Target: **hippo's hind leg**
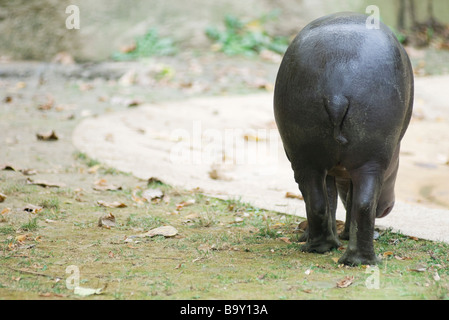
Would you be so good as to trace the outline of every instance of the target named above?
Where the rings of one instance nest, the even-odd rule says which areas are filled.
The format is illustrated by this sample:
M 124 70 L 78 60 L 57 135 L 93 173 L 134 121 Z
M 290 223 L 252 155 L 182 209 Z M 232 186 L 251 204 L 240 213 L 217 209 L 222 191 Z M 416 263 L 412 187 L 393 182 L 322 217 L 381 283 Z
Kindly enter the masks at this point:
M 330 213 L 331 227 L 334 235 L 338 240 L 338 236 L 336 224 L 336 213 L 338 201 L 338 192 L 335 177 L 327 175 L 326 180 L 326 187 Z M 338 241 L 337 242 L 340 244 Z
M 346 217 L 344 229 L 339 235 L 340 239 L 347 240 L 349 240 L 350 222 L 352 202 L 352 183 L 350 179 L 346 179 L 342 181 L 337 181 L 337 185 L 338 193 L 346 211 Z
M 308 224 L 305 237 L 306 244 L 302 247 L 302 251 L 311 252 L 323 253 L 339 247 L 340 243 L 337 236 L 335 216 L 337 201 L 337 191 L 334 177 L 326 176 L 325 172 L 321 173 L 317 172 L 309 172 L 306 174 L 300 174 L 295 171 L 295 179 L 301 191 L 305 201 Z
M 335 178 L 332 176 L 327 175 L 326 179 L 326 183 L 327 195 L 330 213 L 330 217 L 334 234 L 337 234 L 336 227 L 336 212 L 338 200 L 338 191 L 337 193 Z M 308 240 L 309 234 L 309 228 L 307 227 L 304 231 L 304 233 L 299 238 L 299 242 L 305 242 Z
M 379 261 L 375 254 L 373 240 L 374 226 L 376 215 L 377 205 L 383 182 L 382 173 L 368 166 L 351 172 L 352 184 L 351 201 L 350 213 L 347 219 L 349 219 L 349 240 L 347 249 L 343 256 L 340 258 L 339 262 L 348 265 L 360 265 L 358 264 L 372 265 L 377 264 Z

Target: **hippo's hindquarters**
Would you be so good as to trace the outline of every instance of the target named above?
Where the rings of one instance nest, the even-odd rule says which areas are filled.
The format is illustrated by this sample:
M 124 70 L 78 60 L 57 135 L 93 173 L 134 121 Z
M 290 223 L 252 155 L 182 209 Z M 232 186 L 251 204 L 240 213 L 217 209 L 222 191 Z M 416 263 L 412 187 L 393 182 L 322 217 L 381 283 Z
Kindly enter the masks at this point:
M 309 224 L 308 238 L 305 251 L 318 251 L 336 246 L 335 213 L 337 192 L 341 196 L 348 213 L 346 221 L 350 242 L 342 262 L 348 264 L 376 262 L 372 240 L 375 218 L 384 216 L 390 212 L 394 204 L 394 186 L 397 173 L 400 142 L 410 122 L 413 102 L 413 73 L 408 56 L 389 28 L 382 24 L 380 30 L 366 29 L 366 16 L 342 13 L 329 16 L 316 20 L 303 29 L 288 48 L 280 67 L 276 81 L 274 97 L 274 109 L 276 121 L 286 153 L 292 165 L 296 181 L 304 196 Z

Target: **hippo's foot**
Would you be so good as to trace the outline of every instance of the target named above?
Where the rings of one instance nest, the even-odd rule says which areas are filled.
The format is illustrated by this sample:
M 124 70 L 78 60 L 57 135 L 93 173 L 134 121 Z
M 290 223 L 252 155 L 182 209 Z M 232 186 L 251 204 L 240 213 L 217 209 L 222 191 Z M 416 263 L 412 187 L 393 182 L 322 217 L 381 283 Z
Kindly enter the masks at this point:
M 376 256 L 374 252 L 368 253 L 362 253 L 355 251 L 347 250 L 339 260 L 338 263 L 350 266 L 367 265 L 376 265 L 382 261 Z
M 302 246 L 301 247 L 301 251 L 305 252 L 324 253 L 338 248 L 342 245 L 341 244 L 338 240 L 338 239 L 332 237 L 330 238 L 323 239 L 311 241 L 309 240 Z

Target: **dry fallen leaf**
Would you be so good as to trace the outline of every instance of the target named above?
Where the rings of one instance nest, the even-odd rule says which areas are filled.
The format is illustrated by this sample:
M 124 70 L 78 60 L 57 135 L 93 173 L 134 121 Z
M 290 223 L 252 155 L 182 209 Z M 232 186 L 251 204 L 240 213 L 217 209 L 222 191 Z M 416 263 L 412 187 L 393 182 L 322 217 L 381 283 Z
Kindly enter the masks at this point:
M 19 171 L 24 175 L 26 176 L 35 175 L 38 173 L 37 170 L 33 169 L 20 169 Z
M 55 141 L 59 139 L 59 138 L 56 134 L 54 130 L 50 131 L 52 132 L 41 133 L 37 133 L 36 136 L 38 140 L 45 141 Z
M 28 204 L 21 210 L 23 211 L 30 212 L 28 213 L 36 214 L 42 211 L 43 209 L 43 207 L 39 206 L 31 205 L 33 204 Z
M 122 188 L 121 186 L 117 186 L 113 184 L 109 184 L 106 179 L 100 179 L 96 181 L 95 181 L 93 189 L 97 191 L 113 191 L 122 190 Z
M 86 288 L 80 287 L 78 286 L 74 288 L 74 294 L 85 297 L 85 296 L 96 295 L 102 294 L 103 288 L 96 289 Z
M 291 242 L 289 238 L 287 237 L 280 237 L 279 239 L 288 244 L 291 244 Z
M 137 192 L 141 189 L 140 187 L 136 187 L 133 191 L 132 193 L 132 197 L 133 201 L 137 203 L 138 205 L 142 205 L 144 203 L 144 199 L 137 196 Z
M 15 240 L 18 242 L 22 242 L 22 243 L 27 239 L 28 235 L 26 234 L 22 235 L 20 235 L 15 237 Z
M 0 170 L 11 171 L 16 171 L 16 170 L 12 165 L 6 164 L 2 164 L 4 165 L 0 165 Z
M 99 218 L 98 225 L 99 227 L 103 227 L 109 229 L 112 227 L 115 227 L 116 223 L 115 222 L 115 216 L 111 213 L 109 213 L 104 215 Z
M 164 193 L 159 189 L 148 189 L 142 192 L 142 198 L 149 202 L 150 202 L 154 199 L 160 199 L 164 197 Z
M 112 202 L 107 202 L 102 200 L 98 200 L 97 203 L 99 205 L 104 207 L 113 208 L 123 208 L 127 207 L 127 205 L 121 202 L 116 201 Z
M 4 208 L 0 213 L 2 215 L 4 215 L 10 212 L 12 210 L 9 208 Z
M 163 226 L 151 230 L 140 236 L 143 237 L 153 237 L 159 235 L 166 237 L 172 237 L 178 234 L 178 230 L 175 228 L 171 226 Z
M 147 183 L 148 185 L 153 184 L 161 185 L 165 183 L 163 182 L 159 179 L 155 177 L 152 177 L 148 179 Z
M 192 205 L 195 203 L 195 199 L 189 199 L 189 200 L 182 202 L 176 205 L 176 210 L 180 210 L 182 208 L 187 206 Z
M 5 201 L 6 200 L 7 196 L 1 193 L 0 194 L 0 203 Z
M 27 184 L 36 185 L 43 187 L 54 187 L 58 188 L 65 187 L 65 185 L 64 183 L 60 183 L 50 182 L 43 180 L 33 180 L 29 178 L 27 178 Z
M 117 186 L 112 184 L 107 184 L 109 185 L 99 186 L 94 186 L 93 189 L 97 191 L 115 191 L 122 190 L 122 188 L 121 186 Z
M 410 269 L 410 271 L 419 272 L 425 272 L 427 270 L 427 266 L 422 264 L 419 264 L 414 267 L 415 268 Z
M 354 276 L 346 276 L 345 278 L 337 282 L 336 285 L 337 288 L 346 288 L 350 286 L 353 282 L 354 280 Z
M 303 196 L 299 194 L 296 194 L 291 192 L 287 192 L 285 196 L 287 198 L 295 198 L 300 200 L 304 200 Z
M 54 99 L 52 95 L 47 95 L 47 101 L 43 103 L 38 106 L 38 110 L 44 111 L 52 109 L 54 105 Z

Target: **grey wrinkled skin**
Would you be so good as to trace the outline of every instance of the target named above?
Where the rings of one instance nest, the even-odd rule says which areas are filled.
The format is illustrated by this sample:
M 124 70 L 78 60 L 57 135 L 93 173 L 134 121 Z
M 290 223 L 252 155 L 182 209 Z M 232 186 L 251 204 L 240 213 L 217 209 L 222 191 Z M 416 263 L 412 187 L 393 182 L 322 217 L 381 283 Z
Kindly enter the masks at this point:
M 394 187 L 399 164 L 400 143 L 409 124 L 412 112 L 414 83 L 412 67 L 405 51 L 389 28 L 381 23 L 379 29 L 367 29 L 366 24 L 367 16 L 353 13 L 337 13 L 313 21 L 298 34 L 286 51 L 277 76 L 274 95 L 274 111 L 277 124 L 287 156 L 291 163 L 295 179 L 304 197 L 307 212 L 308 228 L 304 238 L 306 244 L 301 248 L 305 251 L 322 253 L 340 247 L 340 242 L 337 236 L 335 214 L 339 195 L 347 211 L 344 231 L 340 237 L 349 239 L 348 248 L 339 261 L 347 265 L 374 264 L 379 262 L 374 251 L 373 239 L 375 219 L 387 215 L 394 206 Z

